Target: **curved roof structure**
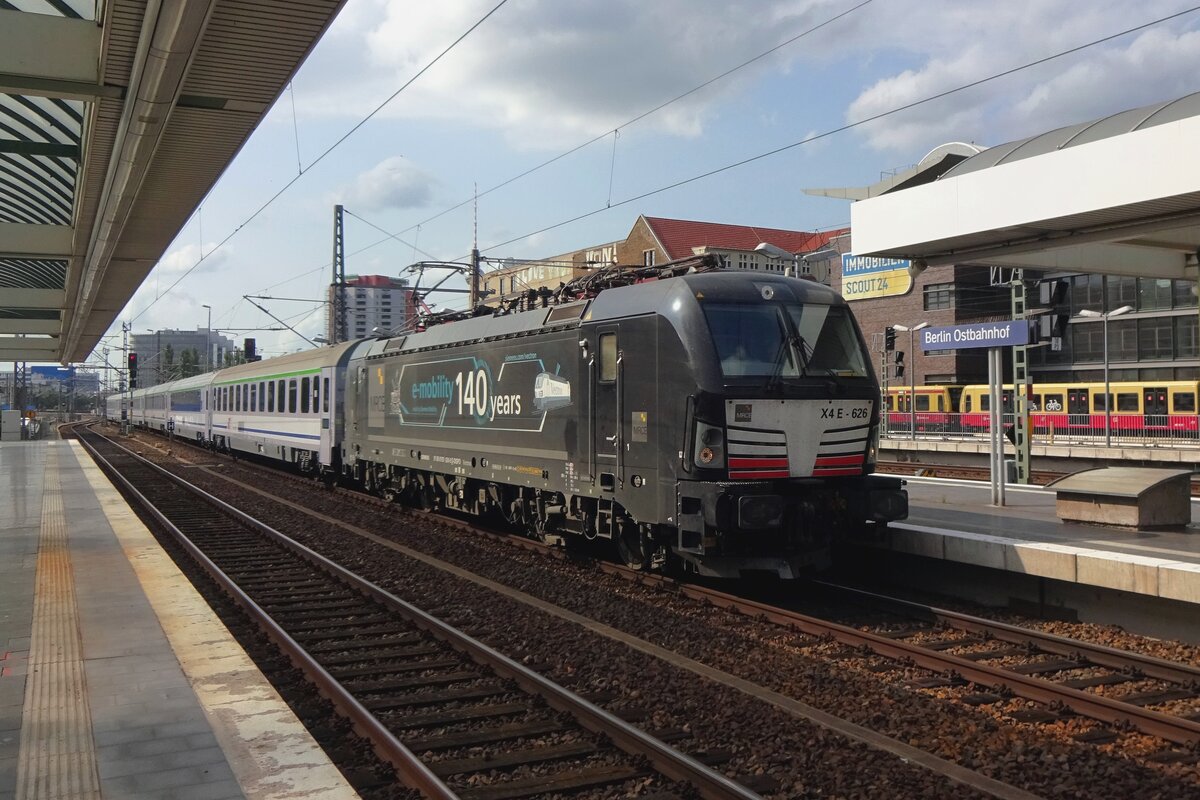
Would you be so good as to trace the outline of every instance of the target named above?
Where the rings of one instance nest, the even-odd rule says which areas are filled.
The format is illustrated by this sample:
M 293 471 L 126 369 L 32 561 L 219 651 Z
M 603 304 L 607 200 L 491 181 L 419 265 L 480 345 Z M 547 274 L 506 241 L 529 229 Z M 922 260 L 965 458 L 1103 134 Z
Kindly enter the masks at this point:
M 105 0 L 24 0 L 18 4 L 0 1 L 0 361 L 77 361 L 85 359 L 270 107 L 343 4 L 345 0 Z
M 1200 141 L 1200 97 L 1199 93 L 1051 131 L 984 150 L 946 169 L 934 180 L 865 199 L 851 206 L 853 250 L 856 254 L 920 260 L 928 264 L 986 264 L 1166 278 L 1197 278 L 1197 252 L 1200 247 L 1200 158 L 1195 157 L 1195 143 Z

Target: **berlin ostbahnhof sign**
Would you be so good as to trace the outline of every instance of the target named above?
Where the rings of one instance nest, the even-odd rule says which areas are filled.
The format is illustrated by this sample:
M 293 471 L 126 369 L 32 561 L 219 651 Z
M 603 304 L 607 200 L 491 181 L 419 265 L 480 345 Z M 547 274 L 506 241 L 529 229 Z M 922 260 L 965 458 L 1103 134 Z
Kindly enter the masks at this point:
M 927 328 L 920 330 L 920 345 L 923 351 L 995 347 L 1025 345 L 1030 343 L 1030 322 L 1026 320 L 1001 320 L 1003 321 Z

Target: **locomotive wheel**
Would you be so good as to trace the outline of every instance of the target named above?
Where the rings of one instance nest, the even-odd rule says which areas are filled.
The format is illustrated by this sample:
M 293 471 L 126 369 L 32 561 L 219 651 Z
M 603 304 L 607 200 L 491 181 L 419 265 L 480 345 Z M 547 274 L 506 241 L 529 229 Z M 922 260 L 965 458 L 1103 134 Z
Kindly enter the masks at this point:
M 618 556 L 625 565 L 633 569 L 644 570 L 649 566 L 650 542 L 637 525 L 628 523 L 621 525 L 614 541 Z

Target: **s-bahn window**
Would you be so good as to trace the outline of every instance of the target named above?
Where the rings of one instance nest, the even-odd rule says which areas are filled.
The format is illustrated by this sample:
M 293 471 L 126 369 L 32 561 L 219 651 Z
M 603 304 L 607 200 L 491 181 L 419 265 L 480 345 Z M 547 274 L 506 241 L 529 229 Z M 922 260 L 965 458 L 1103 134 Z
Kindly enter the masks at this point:
M 930 411 L 930 399 L 928 395 L 917 395 L 915 399 L 916 401 L 916 410 L 921 411 Z
M 323 380 L 323 411 L 328 413 L 329 409 L 330 385 L 330 381 L 328 377 L 324 377 Z
M 296 414 L 297 399 L 296 395 L 297 389 L 296 380 L 291 378 L 288 382 L 288 413 L 292 414 Z
M 1119 412 L 1135 412 L 1139 411 L 1139 395 L 1136 393 L 1126 393 L 1122 392 L 1117 394 L 1116 399 L 1116 410 Z
M 301 381 L 301 394 L 300 398 L 301 406 L 301 413 L 309 413 L 310 407 L 310 399 L 309 395 L 310 387 L 310 378 L 304 377 Z
M 1189 392 L 1175 392 L 1172 397 L 1174 408 L 1175 413 L 1196 412 L 1196 394 Z
M 1094 410 L 1099 411 L 1105 411 L 1107 406 L 1106 401 L 1106 396 L 1102 393 L 1097 393 L 1092 396 Z
M 1063 395 L 1060 393 L 1047 393 L 1044 397 L 1045 401 L 1041 408 L 1048 412 L 1062 412 L 1065 408 Z
M 600 368 L 599 380 L 605 382 L 615 381 L 617 373 L 617 337 L 615 333 L 604 333 L 599 336 L 599 352 Z

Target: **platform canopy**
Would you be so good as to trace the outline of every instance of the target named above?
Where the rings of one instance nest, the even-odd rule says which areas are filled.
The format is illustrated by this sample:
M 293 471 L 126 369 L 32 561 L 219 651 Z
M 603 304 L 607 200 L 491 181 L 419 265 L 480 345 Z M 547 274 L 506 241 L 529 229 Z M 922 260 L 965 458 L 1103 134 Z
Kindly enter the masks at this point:
M 1177 99 L 1070 126 L 983 150 L 949 166 L 933 180 L 905 184 L 854 203 L 851 208 L 853 252 L 858 255 L 911 259 L 918 264 L 979 264 L 1176 279 L 1197 279 L 1197 252 L 1200 246 L 1200 92 Z
M 27 0 L 16 5 L 0 1 L 0 361 L 79 361 L 86 358 L 286 85 L 346 0 L 163 0 L 146 4 L 145 0 Z

